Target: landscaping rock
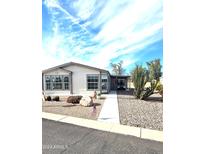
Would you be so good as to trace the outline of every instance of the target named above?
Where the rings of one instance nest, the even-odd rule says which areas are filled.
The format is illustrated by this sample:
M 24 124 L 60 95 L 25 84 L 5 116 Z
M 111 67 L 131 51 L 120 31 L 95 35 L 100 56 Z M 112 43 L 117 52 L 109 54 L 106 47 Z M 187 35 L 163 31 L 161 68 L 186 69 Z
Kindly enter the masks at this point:
M 67 99 L 67 103 L 78 104 L 79 104 L 80 100 L 81 100 L 82 96 L 69 96 Z
M 45 97 L 42 93 L 42 101 L 45 101 Z
M 158 99 L 161 97 L 159 94 L 154 94 L 147 98 L 149 99 L 145 100 L 141 100 L 137 99 L 132 95 L 134 93 L 132 92 L 128 93 L 127 91 L 118 91 L 118 105 L 120 114 L 120 123 L 124 125 L 134 126 L 135 127 L 139 127 L 157 130 L 163 131 L 163 102 Z
M 93 103 L 92 99 L 88 96 L 83 96 L 85 97 L 82 97 L 80 101 L 80 105 L 87 107 L 94 105 L 93 104 Z

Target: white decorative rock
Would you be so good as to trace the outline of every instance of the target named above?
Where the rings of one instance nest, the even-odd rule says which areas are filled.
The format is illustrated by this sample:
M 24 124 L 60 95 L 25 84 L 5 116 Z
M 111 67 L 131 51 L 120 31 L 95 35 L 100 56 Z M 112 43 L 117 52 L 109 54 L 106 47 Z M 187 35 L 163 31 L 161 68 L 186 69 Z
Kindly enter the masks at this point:
M 87 107 L 94 105 L 93 104 L 93 103 L 92 99 L 88 96 L 83 96 L 80 101 L 80 105 Z

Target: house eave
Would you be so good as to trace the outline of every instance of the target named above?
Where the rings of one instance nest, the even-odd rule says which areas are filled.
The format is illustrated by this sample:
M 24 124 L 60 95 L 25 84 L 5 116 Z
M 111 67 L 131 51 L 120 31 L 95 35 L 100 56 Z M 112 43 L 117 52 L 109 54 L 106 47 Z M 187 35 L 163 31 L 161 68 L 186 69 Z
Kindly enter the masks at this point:
M 90 66 L 78 63 L 72 62 L 68 62 L 70 63 L 67 63 L 60 65 L 47 69 L 43 70 L 42 73 L 46 73 L 52 71 L 56 69 L 61 69 L 71 72 L 71 71 L 65 69 L 65 67 L 72 66 L 70 65 L 75 65 L 87 68 L 95 70 L 102 72 L 105 72 L 110 74 L 109 71 L 102 69 Z

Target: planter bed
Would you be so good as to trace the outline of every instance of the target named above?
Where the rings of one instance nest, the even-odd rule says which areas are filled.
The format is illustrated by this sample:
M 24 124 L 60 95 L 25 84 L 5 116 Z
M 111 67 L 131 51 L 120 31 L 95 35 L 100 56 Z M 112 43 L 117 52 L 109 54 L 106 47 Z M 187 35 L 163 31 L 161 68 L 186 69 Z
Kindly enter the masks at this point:
M 55 102 L 57 101 L 43 101 L 42 104 L 42 111 L 45 112 L 53 113 L 58 114 L 66 115 L 76 117 L 89 119 L 96 120 L 98 117 L 102 107 L 104 100 L 102 99 L 97 99 L 93 102 L 96 104 L 96 112 L 93 112 L 93 106 L 89 107 L 85 107 L 80 105 L 81 104 L 74 104 L 68 103 L 65 101 Z

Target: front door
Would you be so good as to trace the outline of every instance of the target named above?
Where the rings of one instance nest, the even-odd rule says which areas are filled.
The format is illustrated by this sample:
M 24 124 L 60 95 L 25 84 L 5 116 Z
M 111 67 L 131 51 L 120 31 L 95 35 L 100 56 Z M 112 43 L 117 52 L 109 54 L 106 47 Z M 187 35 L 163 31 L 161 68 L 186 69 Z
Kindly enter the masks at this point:
M 125 85 L 125 79 L 118 79 L 117 84 L 117 89 L 122 90 L 124 90 L 126 88 Z

